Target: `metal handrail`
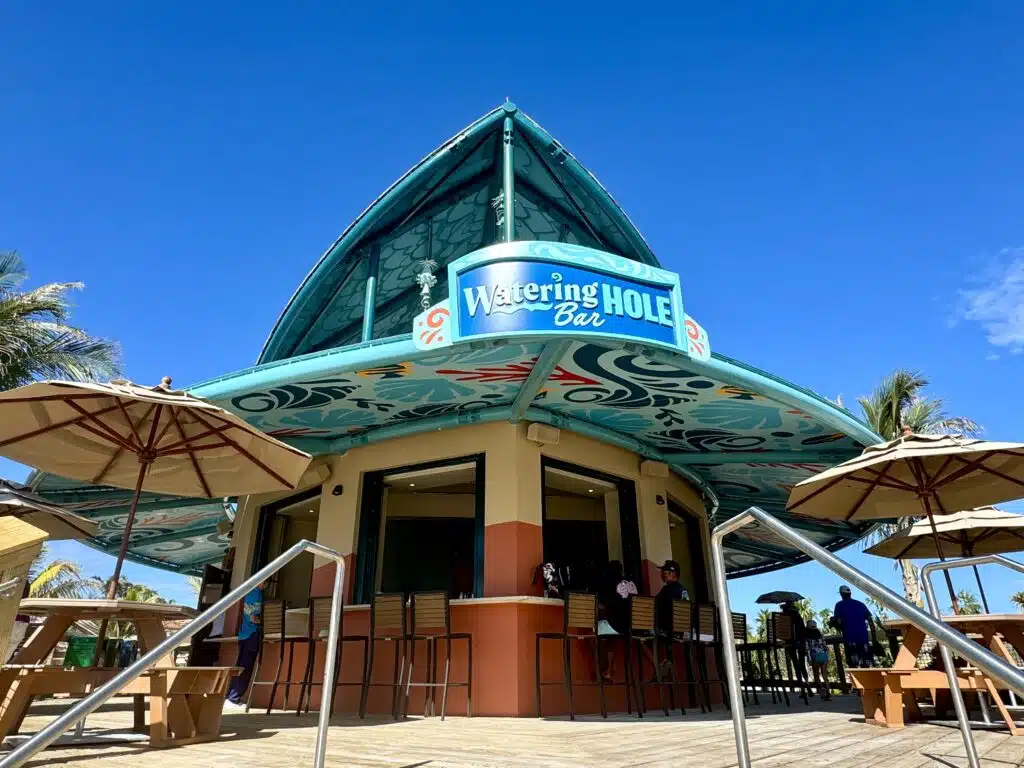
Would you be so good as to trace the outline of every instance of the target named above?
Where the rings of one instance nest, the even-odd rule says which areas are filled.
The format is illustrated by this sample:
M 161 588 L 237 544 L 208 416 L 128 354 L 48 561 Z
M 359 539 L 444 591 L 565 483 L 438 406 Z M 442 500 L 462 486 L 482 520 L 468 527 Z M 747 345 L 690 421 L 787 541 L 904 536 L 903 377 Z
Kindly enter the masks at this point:
M 0 768 L 15 768 L 46 747 L 152 666 L 226 611 L 234 604 L 296 557 L 306 551 L 334 561 L 336 566 L 320 708 L 313 764 L 315 768 L 323 768 L 326 755 L 326 742 L 338 642 L 338 632 L 342 609 L 342 590 L 344 579 L 344 555 L 309 540 L 300 540 L 270 563 L 252 575 L 227 595 L 96 690 L 0 760 Z
M 940 645 L 950 648 L 973 663 L 988 675 L 1024 695 L 1024 674 L 994 654 L 872 579 L 800 533 L 779 521 L 758 507 L 752 507 L 717 526 L 712 533 L 713 576 L 723 644 L 727 649 L 735 646 L 726 579 L 723 539 L 727 535 L 750 523 L 760 524 L 908 621 L 918 629 L 936 638 Z M 724 653 L 724 657 L 739 768 L 751 768 L 742 696 L 735 653 Z M 979 766 L 959 685 L 951 684 L 951 691 L 968 757 L 973 768 Z

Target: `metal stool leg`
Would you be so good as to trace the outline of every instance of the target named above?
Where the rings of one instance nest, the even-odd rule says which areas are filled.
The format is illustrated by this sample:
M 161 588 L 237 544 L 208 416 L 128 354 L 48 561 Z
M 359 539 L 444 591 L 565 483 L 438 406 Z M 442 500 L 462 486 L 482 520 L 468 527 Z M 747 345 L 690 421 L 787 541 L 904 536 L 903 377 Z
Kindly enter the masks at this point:
M 442 693 L 441 716 L 441 720 L 444 721 L 446 714 L 446 708 L 448 691 L 450 676 L 450 672 L 452 652 L 452 640 L 450 636 L 445 636 L 446 650 L 446 655 L 444 679 Z

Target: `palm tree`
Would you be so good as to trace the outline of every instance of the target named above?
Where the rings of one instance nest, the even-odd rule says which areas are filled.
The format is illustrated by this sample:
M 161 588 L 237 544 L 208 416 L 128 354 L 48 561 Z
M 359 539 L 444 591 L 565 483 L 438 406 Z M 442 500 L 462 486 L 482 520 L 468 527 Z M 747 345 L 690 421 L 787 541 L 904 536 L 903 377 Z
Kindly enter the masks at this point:
M 982 607 L 976 594 L 967 590 L 961 590 L 956 594 L 960 615 L 977 615 L 982 613 Z
M 80 329 L 67 324 L 69 313 L 68 292 L 83 288 L 82 283 L 50 283 L 28 291 L 19 290 L 27 277 L 25 266 L 17 252 L 0 252 L 0 392 L 43 378 L 86 380 L 116 376 L 120 371 L 118 346 L 110 341 L 93 337 Z
M 36 598 L 76 599 L 92 597 L 98 593 L 98 584 L 95 580 L 82 576 L 80 566 L 72 560 L 46 560 L 48 553 L 45 546 L 30 567 L 28 576 L 29 590 L 29 597 Z
M 1024 611 L 1024 591 L 1020 591 L 1015 593 L 1010 596 L 1010 602 L 1014 604 L 1019 610 Z
M 971 419 L 959 416 L 949 416 L 945 411 L 942 399 L 924 396 L 923 391 L 930 383 L 919 372 L 903 369 L 898 369 L 883 380 L 870 396 L 858 398 L 864 419 L 884 440 L 892 440 L 902 436 L 905 427 L 918 434 L 954 433 L 972 436 L 979 436 L 983 428 Z M 909 560 L 899 560 L 896 565 L 900 569 L 906 598 L 917 605 L 922 605 L 920 584 L 918 570 Z M 918 518 L 905 518 L 894 523 L 878 524 L 865 543 L 871 545 L 910 527 Z

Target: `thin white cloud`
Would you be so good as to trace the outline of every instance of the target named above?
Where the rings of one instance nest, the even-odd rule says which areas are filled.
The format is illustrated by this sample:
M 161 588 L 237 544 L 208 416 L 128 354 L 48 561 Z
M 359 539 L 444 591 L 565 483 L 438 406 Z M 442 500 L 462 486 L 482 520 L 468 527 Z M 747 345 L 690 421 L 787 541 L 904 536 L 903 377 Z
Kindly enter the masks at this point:
M 967 281 L 970 287 L 961 291 L 958 317 L 978 324 L 984 329 L 988 343 L 1000 350 L 1015 355 L 1024 353 L 1024 247 L 1003 250 L 989 267 Z M 998 359 L 990 354 L 989 359 Z

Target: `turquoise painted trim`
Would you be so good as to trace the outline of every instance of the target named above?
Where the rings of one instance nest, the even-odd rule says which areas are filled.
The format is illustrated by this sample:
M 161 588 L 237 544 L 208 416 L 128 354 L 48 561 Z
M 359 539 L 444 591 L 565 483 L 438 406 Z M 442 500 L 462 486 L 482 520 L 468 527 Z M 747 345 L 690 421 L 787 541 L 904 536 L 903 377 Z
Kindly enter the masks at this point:
M 481 132 L 493 129 L 506 113 L 499 107 L 486 114 L 427 155 L 390 186 L 359 215 L 324 253 L 306 276 L 285 307 L 270 333 L 258 359 L 258 364 L 277 355 L 281 342 L 285 340 L 292 320 L 289 316 L 293 307 L 300 303 L 309 289 L 316 273 L 323 265 L 344 254 L 353 245 L 372 227 L 379 209 L 386 211 L 388 206 L 411 186 L 415 185 L 421 177 L 431 172 L 438 165 L 447 162 L 449 153 L 461 144 L 478 136 Z
M 579 162 L 575 156 L 527 114 L 519 110 L 516 115 L 517 123 L 530 139 L 541 146 L 535 148 L 539 155 L 546 146 L 548 153 L 547 161 L 568 171 L 573 178 L 605 212 L 638 253 L 646 255 L 651 265 L 658 266 L 660 263 L 643 236 L 619 204 L 591 172 Z
M 218 528 L 217 524 L 196 527 L 192 529 L 185 529 L 178 531 L 174 531 L 149 537 L 146 537 L 131 541 L 130 547 L 145 547 L 151 545 L 190 538 L 204 537 L 218 532 Z M 118 541 L 116 546 L 120 547 L 120 541 Z
M 401 437 L 449 428 L 498 421 L 507 420 L 511 413 L 511 405 L 498 406 L 471 410 L 456 414 L 448 414 L 401 424 L 386 426 L 360 434 L 330 441 L 321 452 L 332 454 L 345 451 L 355 447 Z
M 524 413 L 530 406 L 573 342 L 567 339 L 562 341 L 553 341 L 546 345 L 539 356 L 529 375 L 517 394 L 512 406 L 512 414 L 509 419 L 514 423 L 519 421 Z
M 515 240 L 515 187 L 514 154 L 513 142 L 514 138 L 514 121 L 512 116 L 515 112 L 516 107 L 507 101 L 503 108 L 506 114 L 503 126 L 503 210 L 504 222 L 503 233 L 505 242 L 511 242 Z
M 196 384 L 187 390 L 192 394 L 214 401 L 223 400 L 252 391 L 276 385 L 282 382 L 302 378 L 315 377 L 340 370 L 360 370 L 422 357 L 430 354 L 417 351 L 410 334 L 348 347 L 319 352 L 257 366 Z M 286 376 L 280 376 L 284 369 L 288 372 Z
M 448 287 L 452 310 L 449 320 L 453 342 L 495 339 L 517 341 L 525 337 L 568 338 L 616 345 L 635 344 L 653 345 L 682 354 L 687 348 L 680 279 L 678 274 L 603 251 L 579 245 L 546 241 L 517 241 L 496 244 L 479 249 L 457 259 L 448 265 Z M 460 280 L 461 274 L 482 265 L 506 261 L 532 261 L 563 264 L 569 267 L 586 269 L 613 277 L 668 289 L 672 298 L 675 343 L 670 344 L 617 334 L 588 331 L 573 332 L 563 328 L 544 331 L 512 332 L 507 331 L 475 335 L 464 340 L 459 326 Z
M 678 465 L 692 466 L 697 465 L 746 464 L 818 464 L 833 465 L 851 458 L 856 452 L 825 452 L 817 453 L 810 450 L 805 452 L 797 451 L 770 451 L 700 452 L 674 452 L 665 454 L 666 460 Z
M 376 287 L 379 273 L 379 244 L 375 243 L 371 248 L 367 264 L 367 271 L 368 275 L 365 293 L 362 331 L 361 337 L 363 343 L 373 340 L 373 328 L 375 317 Z

